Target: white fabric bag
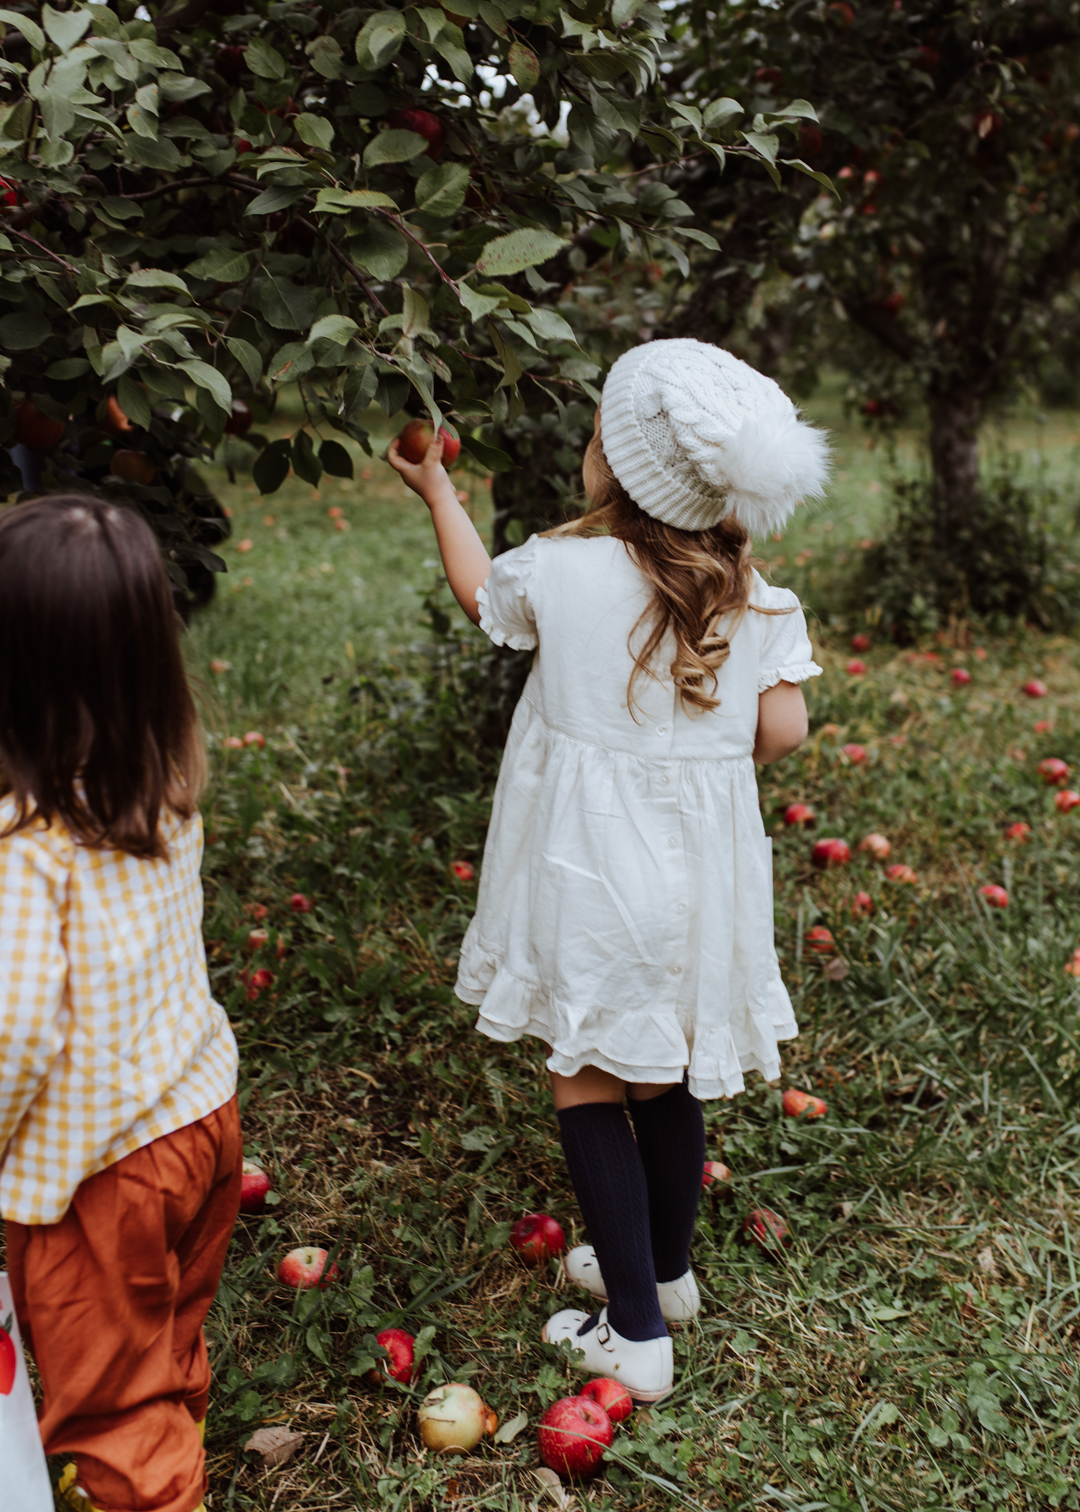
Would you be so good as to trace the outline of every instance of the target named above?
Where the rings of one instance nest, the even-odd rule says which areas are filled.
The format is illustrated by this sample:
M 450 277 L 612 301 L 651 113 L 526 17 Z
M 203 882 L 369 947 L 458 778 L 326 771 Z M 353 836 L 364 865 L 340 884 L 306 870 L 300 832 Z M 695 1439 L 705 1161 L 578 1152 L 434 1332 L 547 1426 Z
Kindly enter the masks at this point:
M 53 1512 L 54 1502 L 39 1433 L 31 1386 L 14 1311 L 9 1279 L 6 1273 L 0 1272 L 0 1325 L 8 1324 L 14 1351 L 14 1377 L 6 1394 L 2 1389 L 9 1382 L 11 1353 L 6 1343 L 0 1339 L 0 1461 L 3 1485 L 2 1500 L 4 1506 L 24 1512 Z

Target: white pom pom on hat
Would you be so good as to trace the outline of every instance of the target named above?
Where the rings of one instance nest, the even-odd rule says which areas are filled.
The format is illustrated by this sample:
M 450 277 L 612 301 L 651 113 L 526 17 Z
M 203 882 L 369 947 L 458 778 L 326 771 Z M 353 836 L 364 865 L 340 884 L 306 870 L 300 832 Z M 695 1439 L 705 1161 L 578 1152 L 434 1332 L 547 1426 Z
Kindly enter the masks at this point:
M 605 455 L 618 481 L 644 512 L 684 531 L 706 530 L 728 515 L 758 538 L 781 527 L 801 500 L 823 494 L 831 462 L 826 435 L 799 418 L 797 409 L 775 382 L 723 349 L 694 339 L 678 338 L 645 343 L 619 357 L 606 379 L 601 396 L 601 437 Z

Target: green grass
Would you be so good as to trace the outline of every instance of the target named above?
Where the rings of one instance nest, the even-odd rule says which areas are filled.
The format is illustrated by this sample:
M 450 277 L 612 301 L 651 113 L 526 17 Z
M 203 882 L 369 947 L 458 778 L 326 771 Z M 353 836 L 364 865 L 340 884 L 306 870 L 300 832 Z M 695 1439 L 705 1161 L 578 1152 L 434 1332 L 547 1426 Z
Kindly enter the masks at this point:
M 1023 634 L 976 649 L 937 644 L 930 656 L 874 647 L 865 678 L 845 674 L 848 632 L 822 615 L 825 676 L 809 687 L 813 731 L 802 752 L 762 774 L 763 815 L 775 838 L 778 948 L 804 1032 L 784 1053 L 784 1081 L 825 1095 L 830 1113 L 818 1123 L 783 1118 L 779 1090 L 755 1079 L 741 1098 L 707 1105 L 709 1154 L 734 1170 L 732 1200 L 704 1197 L 693 1257 L 707 1303 L 698 1324 L 676 1332 L 677 1395 L 623 1426 L 604 1476 L 572 1494 L 574 1507 L 621 1512 L 688 1506 L 716 1509 L 1035 1509 L 1080 1506 L 1076 1347 L 1080 1334 L 1080 1123 L 1076 1119 L 1080 988 L 1063 969 L 1080 940 L 1078 809 L 1063 817 L 1034 769 L 1042 755 L 1063 755 L 1080 780 L 1080 682 L 1074 641 Z M 471 1032 L 473 1013 L 451 995 L 456 951 L 476 894 L 449 863 L 480 858 L 498 756 L 474 732 L 488 667 L 483 642 L 457 617 L 446 640 L 425 639 L 420 619 L 435 552 L 423 510 L 377 462 L 370 483 L 288 486 L 265 503 L 239 485 L 222 489 L 234 511 L 229 580 L 190 634 L 191 665 L 214 689 L 206 925 L 212 982 L 240 1037 L 246 1149 L 272 1171 L 279 1205 L 239 1226 L 210 1328 L 215 1374 L 208 1443 L 213 1510 L 534 1509 L 557 1502 L 537 1479 L 536 1419 L 578 1379 L 538 1336 L 545 1317 L 572 1299 L 552 1270 L 528 1273 L 506 1248 L 509 1224 L 535 1206 L 556 1213 L 573 1243 L 582 1237 L 537 1044 L 495 1045 Z M 512 1441 L 448 1463 L 424 1455 L 414 1413 L 423 1392 L 446 1379 L 470 1379 L 505 1422 L 523 1412 L 529 1425 Z M 840 481 L 828 507 L 790 531 L 779 554 L 880 529 L 882 457 L 841 427 Z M 368 1386 L 375 1330 L 401 1321 L 426 1348 L 416 1388 Z M 301 1241 L 333 1248 L 343 1277 L 323 1292 L 292 1297 L 273 1280 L 277 1258 Z M 814 805 L 819 828 L 852 843 L 852 865 L 823 875 L 809 865 L 810 835 L 784 829 L 779 814 L 796 797 Z M 304 1450 L 286 1467 L 262 1472 L 241 1451 L 253 1427 L 281 1421 L 304 1431 Z M 785 1216 L 793 1247 L 770 1258 L 742 1242 L 742 1217 L 762 1203 Z M 883 831 L 920 880 L 898 887 L 855 846 L 868 830 Z M 271 945 L 254 959 L 245 950 L 253 904 L 267 908 Z M 802 937 L 817 922 L 833 930 L 837 957 L 806 956 Z M 240 975 L 254 960 L 275 972 L 273 988 L 249 1001 Z M 977 894 L 984 881 L 1006 884 L 1009 909 L 991 912 Z M 267 748 L 224 749 L 222 735 L 263 730 Z M 298 889 L 315 899 L 313 914 L 293 915 L 287 900 Z M 1037 674 L 1051 694 L 1033 705 L 1019 689 Z M 961 662 L 974 673 L 967 690 L 953 690 L 948 672 Z M 874 896 L 873 917 L 852 917 L 855 890 Z M 1015 819 L 1033 827 L 1026 846 L 1002 839 Z M 856 740 L 869 752 L 864 765 L 848 764 L 840 748 Z M 1053 456 L 1062 464 L 1073 438 L 1063 418 Z M 337 503 L 351 528 L 334 532 L 326 510 Z

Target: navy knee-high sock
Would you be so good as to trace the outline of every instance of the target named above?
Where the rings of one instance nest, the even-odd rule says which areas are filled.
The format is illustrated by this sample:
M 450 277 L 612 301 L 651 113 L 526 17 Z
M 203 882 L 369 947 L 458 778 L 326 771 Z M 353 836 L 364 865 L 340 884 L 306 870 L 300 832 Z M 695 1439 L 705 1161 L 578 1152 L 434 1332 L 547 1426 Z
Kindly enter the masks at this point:
M 615 1331 L 626 1339 L 639 1341 L 662 1337 L 667 1331 L 659 1306 L 650 1236 L 649 1203 L 643 1166 L 623 1107 L 612 1103 L 589 1103 L 575 1106 L 558 1112 L 561 1137 L 569 1171 L 588 1233 L 595 1249 L 608 1295 L 608 1320 Z
M 683 1083 L 656 1097 L 645 1100 L 628 1099 L 648 1193 L 651 1245 L 657 1280 L 661 1282 L 677 1280 L 689 1270 L 689 1251 L 700 1198 L 705 1148 L 705 1132 L 701 1105 Z

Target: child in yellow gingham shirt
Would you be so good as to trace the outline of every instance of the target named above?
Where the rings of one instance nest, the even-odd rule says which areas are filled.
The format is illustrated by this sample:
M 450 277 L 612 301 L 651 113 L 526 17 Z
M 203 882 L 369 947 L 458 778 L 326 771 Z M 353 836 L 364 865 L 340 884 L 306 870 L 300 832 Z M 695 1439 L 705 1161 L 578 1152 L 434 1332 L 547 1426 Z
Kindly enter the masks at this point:
M 238 1207 L 242 1153 L 236 1097 L 237 1050 L 226 1015 L 210 994 L 202 940 L 201 823 L 195 804 L 205 771 L 201 734 L 185 678 L 169 585 L 154 537 L 134 510 L 86 497 L 61 495 L 23 503 L 0 514 L 0 1199 L 14 1299 L 22 1334 L 35 1357 L 44 1390 L 40 1426 L 46 1453 L 73 1457 L 61 1485 L 70 1506 L 100 1512 L 197 1512 L 206 1489 L 202 1435 L 210 1368 L 201 1327 L 215 1292 Z

